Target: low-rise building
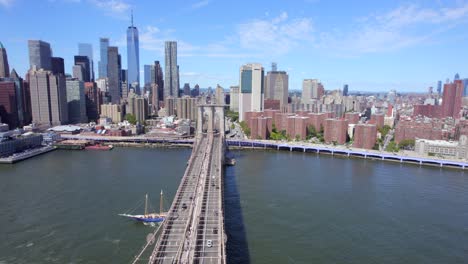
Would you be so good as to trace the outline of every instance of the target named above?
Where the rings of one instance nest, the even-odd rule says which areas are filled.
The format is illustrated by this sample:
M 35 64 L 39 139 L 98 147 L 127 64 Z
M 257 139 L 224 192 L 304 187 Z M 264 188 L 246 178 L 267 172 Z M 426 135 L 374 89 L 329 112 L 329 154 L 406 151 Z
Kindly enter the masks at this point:
M 415 152 L 421 155 L 437 156 L 448 157 L 463 159 L 468 159 L 468 140 L 467 136 L 463 135 L 458 142 L 456 141 L 435 140 L 421 139 L 415 139 Z
M 111 119 L 113 121 L 111 122 L 117 123 L 122 122 L 123 118 L 123 113 L 121 109 L 121 106 L 117 104 L 105 104 L 101 105 L 101 117 L 107 117 Z
M 34 148 L 38 147 L 42 145 L 43 138 L 41 134 L 27 133 L 21 135 L 13 137 L 0 137 L 0 157 L 10 156 L 15 153 Z
M 376 142 L 377 138 L 377 126 L 374 124 L 357 124 L 355 127 L 354 134 L 354 138 L 353 147 L 367 149 L 372 149 L 374 146 Z

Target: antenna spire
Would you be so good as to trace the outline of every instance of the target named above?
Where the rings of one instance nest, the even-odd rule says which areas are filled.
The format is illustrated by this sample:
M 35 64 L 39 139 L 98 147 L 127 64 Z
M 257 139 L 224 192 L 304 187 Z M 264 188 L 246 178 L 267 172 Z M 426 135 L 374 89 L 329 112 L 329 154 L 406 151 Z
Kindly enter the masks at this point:
M 133 28 L 133 9 L 131 9 L 131 25 Z

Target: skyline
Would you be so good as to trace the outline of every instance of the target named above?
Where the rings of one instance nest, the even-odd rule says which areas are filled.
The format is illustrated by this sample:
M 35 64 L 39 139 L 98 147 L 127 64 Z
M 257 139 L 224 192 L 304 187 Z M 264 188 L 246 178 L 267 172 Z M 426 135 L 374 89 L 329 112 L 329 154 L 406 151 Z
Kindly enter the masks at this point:
M 174 40 L 178 42 L 178 63 L 180 67 L 180 82 L 214 87 L 218 83 L 226 89 L 239 83 L 239 68 L 246 63 L 257 62 L 262 64 L 266 72 L 270 70 L 270 62 L 278 62 L 278 70 L 286 70 L 290 77 L 290 90 L 301 90 L 303 79 L 320 79 L 327 90 L 342 89 L 344 84 L 349 84 L 350 91 L 387 91 L 394 88 L 399 92 L 426 92 L 429 85 L 435 88 L 438 80 L 452 79 L 457 71 L 463 79 L 468 73 L 460 58 L 468 57 L 468 52 L 461 47 L 468 45 L 464 27 L 468 21 L 468 1 L 434 1 L 428 4 L 422 1 L 373 3 L 365 1 L 353 4 L 341 3 L 339 8 L 333 3 L 316 0 L 296 1 L 285 6 L 275 2 L 250 3 L 250 10 L 243 10 L 241 5 L 211 0 L 154 4 L 143 1 L 51 0 L 31 3 L 21 0 L 0 0 L 0 23 L 9 25 L 7 34 L 0 40 L 7 50 L 11 69 L 15 68 L 22 77 L 29 67 L 27 43 L 28 39 L 40 39 L 50 43 L 55 56 L 65 58 L 66 73 L 71 73 L 74 55 L 78 55 L 78 43 L 89 43 L 93 45 L 94 61 L 99 61 L 99 37 L 110 37 L 110 46 L 118 46 L 121 55 L 126 53 L 126 30 L 130 23 L 130 9 L 134 10 L 134 23 L 140 32 L 140 69 L 156 60 L 164 61 L 164 41 Z M 123 68 L 127 68 L 127 60 L 123 59 Z M 35 27 L 30 26 L 37 21 L 42 22 Z M 158 13 L 157 10 L 172 10 Z

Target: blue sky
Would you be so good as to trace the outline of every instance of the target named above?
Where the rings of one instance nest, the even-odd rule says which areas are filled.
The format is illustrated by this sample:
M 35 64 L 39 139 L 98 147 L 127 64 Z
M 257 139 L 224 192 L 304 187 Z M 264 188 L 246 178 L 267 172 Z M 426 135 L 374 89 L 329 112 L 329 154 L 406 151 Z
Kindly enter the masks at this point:
M 27 39 L 41 39 L 52 44 L 54 55 L 65 58 L 67 72 L 71 72 L 71 67 L 78 43 L 92 43 L 94 50 L 95 72 L 99 58 L 99 37 L 109 37 L 112 45 L 117 45 L 126 67 L 126 29 L 130 22 L 130 9 L 134 10 L 135 22 L 140 34 L 140 65 L 150 64 L 155 60 L 164 61 L 164 40 L 177 40 L 179 52 L 178 60 L 181 73 L 181 85 L 187 81 L 193 87 L 197 82 L 202 87 L 221 85 L 226 88 L 238 84 L 240 65 L 250 62 L 261 62 L 268 71 L 272 61 L 277 62 L 279 70 L 286 70 L 290 77 L 290 90 L 300 90 L 304 78 L 319 78 L 324 84 L 326 89 L 336 89 L 348 82 L 350 90 L 371 91 L 426 91 L 428 86 L 435 86 L 437 80 L 452 79 L 457 71 L 463 77 L 468 77 L 468 1 L 427 1 L 358 1 L 293 0 L 273 1 L 182 0 L 162 1 L 106 0 L 0 0 L 0 40 L 7 49 L 10 65 L 23 75 L 29 67 L 27 44 Z

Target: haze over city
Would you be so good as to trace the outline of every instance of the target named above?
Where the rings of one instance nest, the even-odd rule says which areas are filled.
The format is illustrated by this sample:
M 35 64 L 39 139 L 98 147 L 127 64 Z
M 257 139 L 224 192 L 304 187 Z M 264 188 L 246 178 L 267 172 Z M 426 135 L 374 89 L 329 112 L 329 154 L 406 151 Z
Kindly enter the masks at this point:
M 27 39 L 40 39 L 50 42 L 55 56 L 64 57 L 66 73 L 71 71 L 78 43 L 93 43 L 94 60 L 98 62 L 100 37 L 110 37 L 110 45 L 117 45 L 122 53 L 126 53 L 125 29 L 130 23 L 130 11 L 134 11 L 134 22 L 140 31 L 140 69 L 143 76 L 143 65 L 164 59 L 164 40 L 174 40 L 178 42 L 181 83 L 197 83 L 202 87 L 220 85 L 226 88 L 239 82 L 239 67 L 247 62 L 260 62 L 268 69 L 271 62 L 278 62 L 278 69 L 287 71 L 290 77 L 290 90 L 300 90 L 303 79 L 316 78 L 322 81 L 326 89 L 340 89 L 348 83 L 351 91 L 387 91 L 393 88 L 399 92 L 425 92 L 429 86 L 435 87 L 438 80 L 452 79 L 457 71 L 463 79 L 468 74 L 462 58 L 468 57 L 467 44 L 468 1 L 355 1 L 351 2 L 310 0 L 281 2 L 277 1 L 260 1 L 248 2 L 248 8 L 241 2 L 207 0 L 197 1 L 51 0 L 45 1 L 1 0 L 0 5 L 0 23 L 9 33 L 0 39 L 8 50 L 10 65 L 22 76 L 29 69 Z M 123 68 L 127 67 L 123 58 Z

